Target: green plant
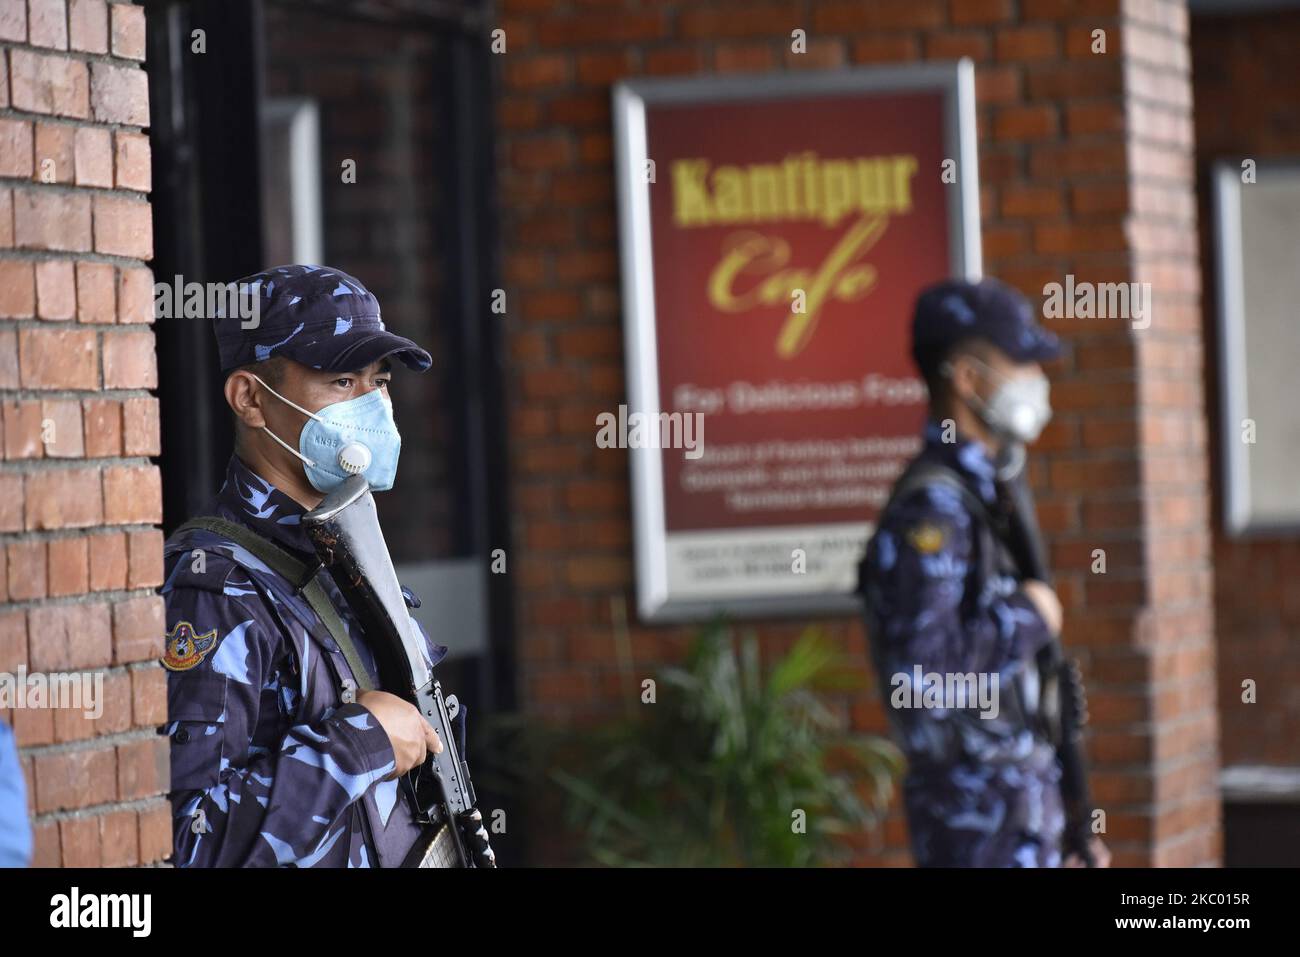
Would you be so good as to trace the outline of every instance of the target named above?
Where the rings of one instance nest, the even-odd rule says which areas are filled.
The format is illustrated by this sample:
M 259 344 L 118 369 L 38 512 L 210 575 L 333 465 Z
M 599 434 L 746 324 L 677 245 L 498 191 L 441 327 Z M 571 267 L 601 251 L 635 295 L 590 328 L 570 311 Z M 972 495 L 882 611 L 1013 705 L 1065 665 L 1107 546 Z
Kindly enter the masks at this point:
M 890 743 L 878 737 L 846 734 L 817 692 L 851 689 L 860 681 L 832 642 L 812 628 L 763 676 L 757 640 L 749 634 L 737 641 L 721 622 L 698 633 L 682 665 L 663 668 L 628 716 L 588 729 L 532 728 L 534 742 L 541 738 L 550 779 L 563 790 L 566 825 L 580 836 L 592 861 L 613 866 L 800 866 L 835 863 L 848 852 L 840 835 L 873 827 L 901 767 L 901 756 Z

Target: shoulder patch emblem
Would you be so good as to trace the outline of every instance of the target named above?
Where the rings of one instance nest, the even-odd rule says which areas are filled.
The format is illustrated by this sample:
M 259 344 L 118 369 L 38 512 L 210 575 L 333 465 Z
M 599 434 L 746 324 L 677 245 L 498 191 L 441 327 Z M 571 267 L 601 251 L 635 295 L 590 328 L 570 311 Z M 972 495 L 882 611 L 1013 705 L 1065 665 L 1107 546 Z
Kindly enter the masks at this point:
M 188 621 L 179 621 L 167 635 L 165 654 L 161 661 L 164 667 L 172 671 L 184 671 L 195 667 L 216 645 L 217 632 L 216 628 L 200 636 Z
M 909 530 L 907 534 L 907 539 L 914 549 L 921 554 L 932 554 L 942 549 L 945 539 L 944 534 L 941 528 L 930 522 L 923 521 Z

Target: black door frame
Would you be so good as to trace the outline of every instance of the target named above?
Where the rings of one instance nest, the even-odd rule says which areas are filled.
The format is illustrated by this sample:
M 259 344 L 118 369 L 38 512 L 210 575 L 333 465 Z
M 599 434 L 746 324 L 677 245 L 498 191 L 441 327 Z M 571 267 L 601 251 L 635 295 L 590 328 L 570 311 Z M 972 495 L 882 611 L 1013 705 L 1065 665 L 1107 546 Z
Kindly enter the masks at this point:
M 155 281 L 229 282 L 262 268 L 259 129 L 264 57 L 262 0 L 145 0 L 149 43 L 147 60 L 152 120 Z M 377 4 L 366 0 L 326 4 L 300 0 L 273 0 L 311 15 L 313 7 L 329 13 L 438 31 L 454 46 L 438 80 L 451 85 L 451 131 L 457 144 L 428 175 L 450 178 L 449 264 L 443 336 L 452 355 L 442 393 L 455 411 L 453 439 L 464 466 L 453 471 L 453 500 L 459 503 L 451 536 L 455 553 L 489 560 L 494 549 L 511 550 L 503 331 L 488 309 L 499 272 L 494 170 L 492 75 L 487 20 L 478 3 Z M 169 532 L 206 503 L 221 481 L 234 434 L 222 397 L 215 343 L 206 320 L 162 319 L 157 324 L 165 529 Z M 475 675 L 476 699 L 488 714 L 517 708 L 513 595 L 508 576 L 487 571 L 488 653 L 483 672 Z M 207 54 L 190 54 L 192 29 L 205 30 Z

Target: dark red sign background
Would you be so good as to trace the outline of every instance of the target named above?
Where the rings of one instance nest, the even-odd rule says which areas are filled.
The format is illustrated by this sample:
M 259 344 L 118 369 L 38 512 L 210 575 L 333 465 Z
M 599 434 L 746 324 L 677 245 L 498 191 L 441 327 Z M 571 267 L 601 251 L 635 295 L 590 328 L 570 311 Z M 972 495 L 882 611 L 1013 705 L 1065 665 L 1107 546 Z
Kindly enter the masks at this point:
M 950 274 L 948 193 L 957 186 L 943 183 L 943 98 L 939 92 L 873 93 L 707 104 L 647 106 L 647 149 L 656 166 L 656 183 L 650 188 L 660 403 L 663 411 L 684 411 L 673 406 L 674 388 L 681 382 L 722 389 L 738 379 L 759 385 L 775 380 L 793 383 L 859 381 L 872 372 L 897 379 L 916 377 L 909 355 L 911 310 L 919 288 Z M 706 286 L 729 236 L 745 229 L 786 238 L 792 246 L 791 265 L 816 270 L 860 214 L 851 211 L 832 227 L 811 219 L 684 227 L 675 226 L 672 166 L 677 159 L 707 159 L 712 166 L 775 163 L 808 150 L 824 161 L 907 154 L 916 157 L 917 171 L 911 179 L 912 209 L 891 219 L 879 241 L 859 259 L 878 268 L 878 285 L 857 303 L 825 302 L 808 345 L 793 358 L 777 354 L 777 336 L 789 316 L 789 306 L 759 306 L 746 313 L 721 313 L 709 303 Z M 849 436 L 916 436 L 922 423 L 923 405 L 912 404 L 825 411 L 718 413 L 705 417 L 704 463 L 711 445 L 765 440 L 840 439 Z M 724 491 L 685 491 L 679 481 L 683 466 L 692 464 L 678 448 L 663 453 L 666 527 L 670 531 L 867 521 L 875 518 L 867 509 L 834 507 L 739 513 L 727 507 Z

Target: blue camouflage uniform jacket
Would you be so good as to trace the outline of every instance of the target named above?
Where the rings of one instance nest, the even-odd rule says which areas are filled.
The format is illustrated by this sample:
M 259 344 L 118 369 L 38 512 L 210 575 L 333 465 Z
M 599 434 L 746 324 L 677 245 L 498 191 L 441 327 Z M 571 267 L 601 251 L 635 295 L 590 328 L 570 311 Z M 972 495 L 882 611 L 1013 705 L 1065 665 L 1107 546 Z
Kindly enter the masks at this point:
M 860 568 L 860 589 L 867 605 L 866 623 L 881 684 L 882 701 L 909 762 L 903 792 L 914 858 L 919 866 L 1059 866 L 1064 821 L 1055 751 L 1034 720 L 1038 688 L 1034 654 L 1051 638 L 1047 626 L 1019 585 L 1013 566 L 992 529 L 988 514 L 977 514 L 956 488 L 929 482 L 896 498 L 883 515 Z M 945 443 L 940 425 L 928 421 L 918 462 L 943 463 L 992 511 L 996 506 L 995 468 L 980 444 L 967 440 Z M 988 707 L 953 707 L 954 697 L 920 708 L 913 688 L 918 672 L 932 686 L 929 676 L 982 676 L 997 692 L 997 716 Z
M 239 546 L 205 529 L 172 536 L 165 549 L 166 644 L 162 661 L 168 672 L 168 723 L 160 730 L 170 736 L 174 861 L 177 866 L 398 867 L 420 833 L 405 790 L 387 777 L 395 768 L 395 755 L 386 733 L 367 709 L 346 699 L 359 683 L 338 646 L 294 586 Z M 306 510 L 232 457 L 215 503 L 203 512 L 236 522 L 307 559 L 315 554 L 299 520 Z M 371 675 L 376 674 L 373 654 L 328 572 L 318 573 Z M 447 653 L 421 631 L 431 666 Z

